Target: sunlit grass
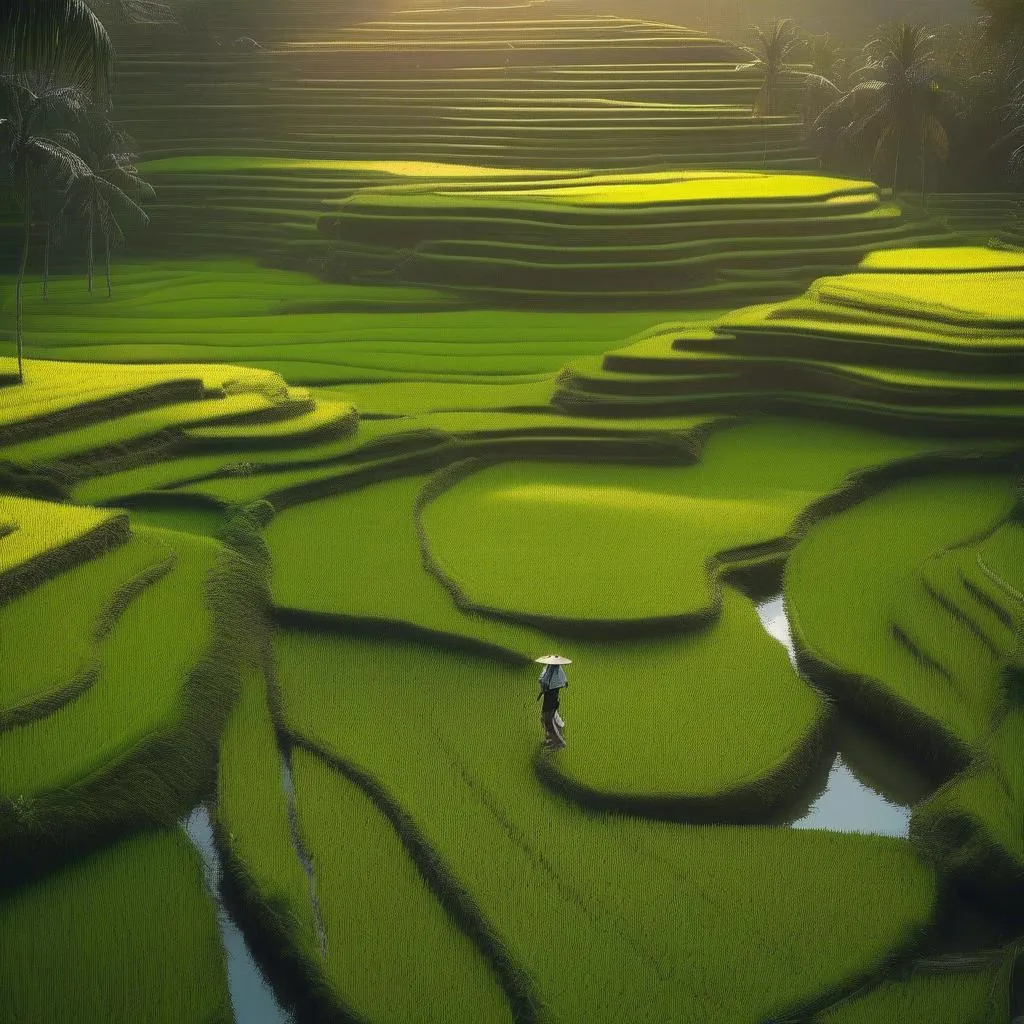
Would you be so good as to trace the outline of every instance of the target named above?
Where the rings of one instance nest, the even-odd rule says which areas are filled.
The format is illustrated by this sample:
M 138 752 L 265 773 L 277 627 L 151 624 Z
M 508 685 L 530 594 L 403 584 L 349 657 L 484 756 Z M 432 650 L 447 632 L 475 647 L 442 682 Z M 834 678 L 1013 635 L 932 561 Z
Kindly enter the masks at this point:
M 0 688 L 0 723 L 10 719 L 12 711 L 28 702 L 39 701 L 77 684 L 87 684 L 89 676 L 97 669 L 94 646 L 112 624 L 106 610 L 117 606 L 119 597 L 146 568 L 158 565 L 171 551 L 151 536 L 137 535 L 118 549 L 54 576 L 20 597 L 0 607 L 0 664 L 4 664 L 3 684 Z M 47 636 L 47 643 L 38 642 L 41 635 Z
M 527 969 L 551 1018 L 621 1021 L 641 1006 L 654 1019 L 698 1019 L 711 1023 L 766 1017 L 860 973 L 900 943 L 932 912 L 931 880 L 902 841 L 767 829 L 686 828 L 621 817 L 588 816 L 538 786 L 528 764 L 539 739 L 534 701 L 535 676 L 479 659 L 402 643 L 289 633 L 280 637 L 277 657 L 289 727 L 372 775 L 422 830 L 520 967 Z M 570 743 L 586 742 L 567 715 Z M 671 908 L 687 906 L 686 928 Z M 389 708 L 387 728 L 380 728 L 380 707 Z M 323 714 L 328 706 L 344 707 L 344 714 Z M 860 898 L 865 887 L 876 895 L 870 902 Z M 438 700 L 439 689 L 459 699 Z
M 424 521 L 433 557 L 473 604 L 560 619 L 629 619 L 696 612 L 711 605 L 714 591 L 705 566 L 718 552 L 785 536 L 798 512 L 817 496 L 837 485 L 854 467 L 916 450 L 921 442 L 899 441 L 857 429 L 830 427 L 809 433 L 796 425 L 779 421 L 724 430 L 710 439 L 697 466 L 670 467 L 507 462 L 469 477 L 425 508 Z M 478 524 L 468 539 L 459 524 L 467 522 Z
M 987 649 L 923 590 L 919 574 L 929 559 L 994 527 L 1013 507 L 1012 480 L 1002 475 L 942 475 L 899 483 L 813 525 L 795 549 L 786 567 L 785 598 L 796 638 L 819 660 L 865 681 L 865 687 L 884 693 L 890 717 L 908 709 L 962 750 L 983 739 L 998 698 L 998 666 Z
M 102 552 L 125 538 L 127 534 L 127 522 L 125 516 L 112 511 L 68 506 L 34 499 L 0 494 L 0 522 L 9 526 L 0 536 L 0 599 L 43 581 L 47 576 L 65 565 Z

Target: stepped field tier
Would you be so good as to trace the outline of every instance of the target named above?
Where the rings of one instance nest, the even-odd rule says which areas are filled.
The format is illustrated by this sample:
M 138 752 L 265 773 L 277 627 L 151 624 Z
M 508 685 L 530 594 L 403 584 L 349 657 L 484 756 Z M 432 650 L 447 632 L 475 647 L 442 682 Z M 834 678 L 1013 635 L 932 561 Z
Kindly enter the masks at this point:
M 899 427 L 949 433 L 991 434 L 1020 433 L 1024 376 L 1024 285 L 1019 254 L 965 248 L 873 253 L 855 273 L 818 279 L 801 298 L 743 308 L 705 324 L 665 325 L 598 359 L 584 359 L 566 368 L 553 401 L 562 408 L 586 415 L 660 415 L 715 411 L 764 411 L 836 416 Z
M 320 220 L 320 227 L 336 244 L 324 271 L 350 281 L 445 287 L 468 301 L 500 306 L 521 305 L 599 308 L 662 308 L 683 305 L 723 306 L 755 297 L 794 295 L 826 267 L 848 268 L 868 252 L 883 246 L 950 244 L 957 236 L 924 221 L 907 220 L 897 204 L 885 201 L 874 183 L 820 176 L 751 171 L 690 171 L 642 173 L 472 178 L 377 185 L 329 203 L 336 211 Z
M 332 158 L 442 160 L 513 166 L 638 166 L 661 163 L 811 167 L 814 161 L 801 145 L 799 121 L 789 115 L 755 120 L 750 109 L 760 84 L 755 72 L 735 70 L 746 57 L 738 46 L 682 27 L 634 19 L 573 13 L 560 5 L 534 4 L 493 9 L 412 10 L 330 32 L 328 21 L 305 40 L 295 40 L 295 29 L 272 28 L 255 49 L 243 53 L 221 46 L 203 54 L 184 39 L 178 52 L 165 33 L 122 53 L 117 107 L 149 157 L 204 152 Z

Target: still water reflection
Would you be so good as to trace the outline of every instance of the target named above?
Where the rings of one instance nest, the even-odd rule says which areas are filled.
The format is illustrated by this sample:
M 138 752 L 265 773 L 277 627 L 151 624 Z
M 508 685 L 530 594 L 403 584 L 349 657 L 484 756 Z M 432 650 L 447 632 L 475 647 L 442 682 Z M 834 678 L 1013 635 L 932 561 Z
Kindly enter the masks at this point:
M 236 1024 L 294 1024 L 294 1017 L 282 1008 L 255 961 L 242 933 L 225 909 L 221 893 L 221 870 L 214 842 L 213 831 L 208 810 L 204 805 L 198 805 L 182 824 L 189 838 L 202 856 L 206 884 L 216 904 L 218 922 L 226 959 L 229 988 Z
M 934 789 L 935 782 L 916 765 L 901 755 L 867 728 L 849 720 L 840 722 L 836 730 L 837 752 L 821 792 L 790 823 L 791 827 L 907 837 L 912 806 Z M 796 659 L 791 630 L 781 595 L 755 605 L 765 631 L 785 647 L 795 668 Z

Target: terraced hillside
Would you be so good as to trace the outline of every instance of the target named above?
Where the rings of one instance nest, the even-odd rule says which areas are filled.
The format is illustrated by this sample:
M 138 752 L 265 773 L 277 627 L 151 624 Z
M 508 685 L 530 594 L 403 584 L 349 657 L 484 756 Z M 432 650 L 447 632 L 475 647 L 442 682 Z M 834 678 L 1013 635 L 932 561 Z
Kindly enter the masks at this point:
M 7 389 L 0 449 L 5 495 L 0 501 L 0 651 L 10 667 L 0 691 L 0 818 L 6 889 L 42 870 L 42 881 L 1 893 L 0 977 L 24 1006 L 24 955 L 64 899 L 150 875 L 196 943 L 174 963 L 193 987 L 163 992 L 157 938 L 135 914 L 125 921 L 139 948 L 138 985 L 151 987 L 155 1020 L 214 1016 L 225 985 L 194 863 L 171 847 L 125 835 L 184 815 L 216 777 L 216 840 L 248 935 L 260 935 L 270 978 L 297 993 L 307 1019 L 345 1015 L 456 1018 L 468 1000 L 477 1020 L 632 1021 L 635 1006 L 694 1021 L 752 1021 L 835 1004 L 852 1012 L 910 981 L 890 970 L 894 957 L 912 968 L 940 902 L 937 873 L 904 838 L 779 828 L 822 761 L 833 757 L 832 706 L 763 630 L 747 590 L 775 581 L 792 550 L 786 585 L 802 643 L 896 691 L 941 725 L 895 724 L 900 740 L 915 747 L 940 736 L 934 759 L 983 757 L 1003 664 L 1022 610 L 985 572 L 1017 586 L 1021 533 L 1009 522 L 1022 455 L 1005 441 L 961 444 L 845 426 L 717 416 L 591 420 L 544 407 L 547 384 L 383 383 L 304 391 L 265 371 L 233 366 L 109 366 L 28 361 L 24 387 Z M 853 621 L 813 585 L 834 553 L 893 509 L 916 532 L 913 546 L 898 532 L 871 584 L 884 593 L 926 561 L 918 601 L 892 632 L 885 614 Z M 556 646 L 575 659 L 568 748 L 553 756 L 536 748 L 533 656 Z M 71 1021 L 80 1003 L 127 1022 L 104 978 L 81 970 L 48 997 L 49 1019 Z M 981 1014 L 1009 999 L 1001 949 L 954 988 L 957 1001 Z M 955 675 L 984 664 L 986 692 L 955 700 L 907 645 L 909 639 Z M 982 823 L 1016 805 L 976 798 L 964 773 L 947 793 Z M 965 649 L 930 628 L 949 603 L 963 610 Z M 623 686 L 641 676 L 648 700 L 624 715 Z M 63 627 L 41 651 L 37 628 L 59 609 Z M 565 971 L 549 969 L 570 938 L 579 953 Z M 986 567 L 975 572 L 973 548 L 947 558 L 943 550 L 969 538 Z M 687 908 L 689 928 L 664 917 L 665 899 Z M 538 567 L 558 562 L 558 587 L 538 586 Z M 1002 835 L 1012 883 L 1019 832 Z M 71 955 L 83 940 L 75 924 L 60 933 Z M 108 943 L 105 955 L 117 972 L 123 944 Z M 958 583 L 961 572 L 988 600 L 980 602 Z M 859 582 L 853 559 L 837 593 Z M 39 551 L 39 523 L 59 542 Z M 21 586 L 2 589 L 23 564 Z
M 777 412 L 841 417 L 913 430 L 995 435 L 1020 432 L 1024 378 L 1021 371 L 1024 294 L 1024 263 L 1020 253 L 957 247 L 879 251 L 864 258 L 856 273 L 818 279 L 801 298 L 743 308 L 702 325 L 662 326 L 599 359 L 588 358 L 566 367 L 553 400 L 559 407 L 584 415 L 669 415 L 717 410 Z
M 906 220 L 897 204 L 883 201 L 878 186 L 865 181 L 753 171 L 663 171 L 639 175 L 602 174 L 451 179 L 446 182 L 407 182 L 367 187 L 345 199 L 330 201 L 337 211 L 319 224 L 337 245 L 326 271 L 354 281 L 442 286 L 478 304 L 600 308 L 623 307 L 717 306 L 796 293 L 827 266 L 850 267 L 866 253 L 879 247 L 950 243 L 958 237 L 943 228 Z
M 574 15 L 562 5 L 537 2 L 498 8 L 489 16 L 472 7 L 405 12 L 329 34 L 330 24 L 308 41 L 271 37 L 259 39 L 260 49 L 196 54 L 194 40 L 172 52 L 173 36 L 156 34 L 148 52 L 123 53 L 117 107 L 149 157 L 208 153 L 365 160 L 395 159 L 555 167 L 642 166 L 667 162 L 686 165 L 808 167 L 813 163 L 799 143 L 799 126 L 792 117 L 752 118 L 749 107 L 760 84 L 751 73 L 734 71 L 744 54 L 734 45 L 681 27 L 625 18 Z
M 137 244 L 164 257 L 217 253 L 259 254 L 263 261 L 309 271 L 328 279 L 366 284 L 423 284 L 444 288 L 468 304 L 642 308 L 720 305 L 798 294 L 824 266 L 852 267 L 865 252 L 884 246 L 955 244 L 962 236 L 921 214 L 908 215 L 870 182 L 759 171 L 667 171 L 625 174 L 389 161 L 315 161 L 245 157 L 182 157 L 145 163 L 143 173 L 158 186 L 153 223 Z

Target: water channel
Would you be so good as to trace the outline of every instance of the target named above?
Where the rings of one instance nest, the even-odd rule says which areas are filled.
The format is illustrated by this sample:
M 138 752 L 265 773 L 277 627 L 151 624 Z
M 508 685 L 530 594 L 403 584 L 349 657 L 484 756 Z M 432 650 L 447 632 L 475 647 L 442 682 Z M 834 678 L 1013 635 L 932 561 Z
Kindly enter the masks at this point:
M 203 859 L 205 882 L 216 906 L 217 920 L 225 955 L 229 990 L 236 1024 L 295 1024 L 295 1018 L 280 1005 L 273 990 L 256 962 L 241 930 L 227 911 L 221 889 L 221 871 L 208 807 L 199 804 L 181 825 Z
M 901 756 L 869 729 L 851 720 L 839 721 L 835 731 L 837 751 L 823 788 L 806 809 L 788 823 L 791 827 L 903 837 L 907 837 L 911 808 L 934 789 L 935 781 L 910 759 Z M 758 615 L 767 633 L 784 646 L 794 667 L 797 663 L 792 634 L 781 594 L 756 605 Z
M 863 727 L 844 721 L 836 729 L 837 752 L 825 780 L 811 781 L 811 790 L 790 817 L 778 823 L 795 828 L 853 832 L 906 837 L 912 806 L 934 788 L 934 782 Z M 221 888 L 222 878 L 209 810 L 201 803 L 181 824 L 203 859 L 205 882 L 214 901 L 226 960 L 229 990 L 237 1024 L 296 1024 L 293 1015 L 282 1006 L 253 955 L 243 933 L 226 908 Z M 755 605 L 765 631 L 785 647 L 793 664 L 797 666 L 792 637 L 781 595 Z M 316 907 L 315 882 L 311 866 L 298 843 L 297 824 L 293 817 L 291 823 L 296 850 L 310 879 L 311 897 Z M 282 783 L 294 816 L 294 798 L 289 764 L 282 759 Z M 318 920 L 322 953 L 325 945 L 322 923 Z

